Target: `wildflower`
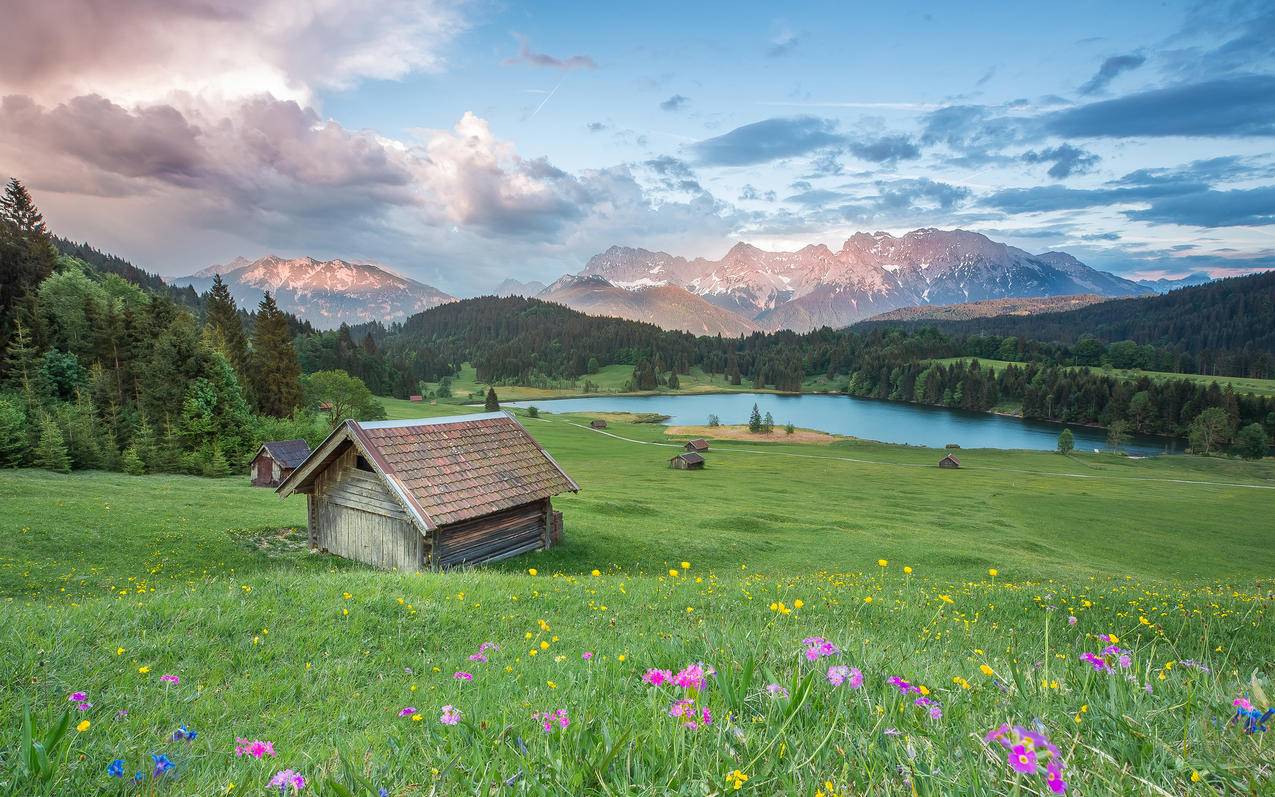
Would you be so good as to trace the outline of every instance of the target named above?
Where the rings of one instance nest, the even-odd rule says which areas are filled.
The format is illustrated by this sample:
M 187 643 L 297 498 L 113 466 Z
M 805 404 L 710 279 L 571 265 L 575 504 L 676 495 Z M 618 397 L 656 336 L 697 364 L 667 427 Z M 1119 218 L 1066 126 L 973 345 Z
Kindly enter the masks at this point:
M 591 572 L 591 576 L 596 577 L 600 577 L 601 573 L 599 569 L 594 568 Z
M 176 685 L 180 683 L 180 677 L 176 675 L 172 674 L 165 674 L 160 677 L 160 680 L 164 682 L 169 683 Z
M 70 694 L 67 698 L 69 702 L 80 703 L 86 702 L 88 698 L 87 694 L 81 691 L 77 691 Z
M 903 571 L 905 575 L 910 575 L 913 571 L 912 567 L 910 566 L 904 566 Z
M 450 705 L 444 705 L 441 710 L 441 714 L 439 719 L 440 723 L 447 725 L 455 725 L 459 723 L 462 715 L 460 710 Z
M 687 561 L 683 561 L 679 563 L 683 570 L 691 569 L 691 564 Z
M 840 686 L 849 676 L 849 667 L 844 665 L 835 665 L 828 668 L 826 676 L 829 683 L 834 686 Z
M 267 756 L 273 757 L 276 756 L 272 741 L 254 740 L 250 740 L 237 737 L 235 751 L 236 757 L 249 756 L 260 760 Z
M 1013 747 L 1008 755 L 1009 762 L 1014 769 L 1023 774 L 1035 774 L 1038 768 L 1036 754 L 1031 748 L 1020 744 Z
M 969 682 L 961 676 L 954 676 L 952 680 L 953 683 L 959 686 L 963 689 L 968 690 L 972 688 Z
M 884 568 L 888 566 L 888 560 L 884 559 L 879 559 L 877 562 L 878 566 Z
M 582 653 L 581 659 L 588 661 L 592 659 L 594 654 L 590 651 L 586 651 Z
M 659 686 L 667 682 L 672 680 L 673 676 L 670 670 L 663 670 L 652 668 L 647 670 L 642 677 L 642 681 L 652 686 Z
M 77 732 L 83 732 L 88 730 L 91 725 L 89 720 L 85 719 L 78 723 L 76 727 Z
M 1006 749 L 1007 762 L 1018 774 L 1029 775 L 1039 774 L 1041 762 L 1045 764 L 1045 776 L 1046 784 L 1051 791 L 1059 795 L 1066 791 L 1067 785 L 1062 776 L 1064 765 L 1057 747 L 1050 743 L 1045 735 L 1020 726 L 1009 727 L 1006 723 L 986 734 L 985 739 L 990 742 L 995 741 Z
M 668 716 L 682 720 L 682 725 L 688 729 L 695 730 L 702 726 L 709 726 L 712 722 L 712 715 L 707 707 L 702 707 L 697 711 L 694 704 L 694 699 L 684 698 L 676 701 L 672 704 L 668 712 Z
M 473 675 L 470 673 L 462 671 L 456 671 L 453 676 L 455 680 L 468 682 L 473 680 Z
M 801 609 L 805 605 L 803 599 L 795 599 L 793 605 L 795 609 Z
M 674 683 L 681 688 L 689 690 L 698 690 L 703 688 L 705 675 L 706 674 L 702 664 L 691 664 L 680 671 L 673 677 Z
M 893 676 L 888 679 L 888 684 L 895 686 L 904 696 L 910 692 L 920 693 L 921 689 L 898 676 Z
M 183 723 L 173 734 L 171 738 L 174 741 L 192 741 L 198 736 L 197 732 L 190 729 Z
M 107 767 L 106 772 L 108 776 L 116 778 L 124 778 L 124 759 L 115 759 Z
M 399 717 L 410 717 L 418 713 L 415 707 L 408 706 L 410 707 L 403 707 L 398 714 Z
M 159 778 L 176 765 L 164 754 L 151 754 L 154 764 L 152 775 L 153 778 Z
M 940 594 L 938 597 L 945 603 L 950 604 L 954 604 L 954 600 L 949 595 L 945 594 Z
M 840 650 L 836 645 L 821 637 L 809 637 L 802 640 L 807 647 L 805 654 L 806 659 L 812 662 L 824 657 L 832 656 L 840 654 Z
M 789 697 L 789 690 L 783 686 L 777 683 L 771 683 L 766 686 L 765 689 L 768 694 L 772 696 L 777 696 L 785 698 Z
M 1079 658 L 1092 666 L 1094 670 L 1100 672 L 1111 669 L 1104 658 L 1091 652 L 1087 652 L 1082 654 Z
M 668 574 L 672 579 L 678 577 L 679 573 L 676 569 L 669 569 Z
M 749 781 L 749 776 L 738 769 L 734 770 L 725 776 L 726 783 L 734 790 L 740 790 L 745 782 Z
M 528 574 L 533 577 L 538 575 L 538 572 L 536 568 L 529 568 L 528 570 Z
M 1073 615 L 1069 615 L 1068 620 L 1068 625 L 1072 626 L 1076 625 L 1078 621 L 1077 617 Z
M 541 723 L 544 732 L 548 733 L 552 732 L 555 728 L 561 729 L 565 729 L 570 726 L 570 721 L 567 710 L 560 708 L 553 712 L 544 712 L 532 716 Z
M 149 673 L 151 668 L 148 666 L 143 665 L 138 668 L 138 672 L 141 674 L 145 674 Z
M 269 782 L 268 786 L 278 788 L 281 796 L 290 788 L 294 793 L 302 790 L 306 784 L 305 778 L 299 773 L 291 769 L 285 769 L 276 773 Z
M 997 577 L 999 575 L 999 571 L 995 568 L 989 568 L 988 571 L 989 576 L 993 578 Z

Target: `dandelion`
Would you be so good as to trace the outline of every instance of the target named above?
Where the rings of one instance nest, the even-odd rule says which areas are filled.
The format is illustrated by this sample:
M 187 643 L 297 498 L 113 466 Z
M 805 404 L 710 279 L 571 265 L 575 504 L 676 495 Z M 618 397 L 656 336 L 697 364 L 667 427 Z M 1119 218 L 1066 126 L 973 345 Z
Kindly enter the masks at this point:
M 160 680 L 163 682 L 170 683 L 176 685 L 180 683 L 180 678 L 178 675 L 170 674 L 165 674 L 160 677 Z
M 272 757 L 276 755 L 272 741 L 256 740 L 250 740 L 237 737 L 236 742 L 235 753 L 236 757 L 248 756 L 260 760 L 267 756 Z
M 725 775 L 725 782 L 734 790 L 740 790 L 744 784 L 749 780 L 749 776 L 737 769 Z
M 106 769 L 107 775 L 114 778 L 124 778 L 124 765 L 125 763 L 123 759 L 113 759 Z
M 278 789 L 281 796 L 290 788 L 294 793 L 302 791 L 306 784 L 306 780 L 301 774 L 291 769 L 285 769 L 276 773 L 269 782 L 268 786 Z
M 687 561 L 683 561 L 679 563 L 683 570 L 687 570 L 691 568 L 691 564 Z
M 987 572 L 990 577 L 994 578 L 999 575 L 999 571 L 995 568 L 989 568 Z
M 529 568 L 527 572 L 531 576 L 537 576 L 538 572 L 536 568 Z
M 599 569 L 594 568 L 591 572 L 591 576 L 596 577 L 600 577 L 601 573 Z
M 879 559 L 877 562 L 878 566 L 885 569 L 888 565 L 888 560 L 884 559 Z
M 454 725 L 458 724 L 462 716 L 461 711 L 450 705 L 446 705 L 442 707 L 439 722 L 445 725 Z
M 76 727 L 77 732 L 83 733 L 88 730 L 91 725 L 89 720 L 85 719 L 78 723 Z
M 804 607 L 804 601 L 801 599 L 795 599 L 793 605 L 795 609 L 800 609 Z
M 913 568 L 910 566 L 904 566 L 903 571 L 905 575 L 909 575 L 913 572 Z
M 138 667 L 138 672 L 144 675 L 150 673 L 151 667 L 143 665 Z
M 671 578 L 676 578 L 679 576 L 679 572 L 675 569 L 669 569 L 668 574 Z

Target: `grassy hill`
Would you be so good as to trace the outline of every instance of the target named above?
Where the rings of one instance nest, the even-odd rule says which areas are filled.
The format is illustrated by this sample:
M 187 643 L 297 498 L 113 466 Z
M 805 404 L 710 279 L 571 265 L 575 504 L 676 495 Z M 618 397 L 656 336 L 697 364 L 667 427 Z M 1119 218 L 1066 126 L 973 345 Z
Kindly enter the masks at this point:
M 670 442 L 659 427 L 614 422 L 605 434 L 583 428 L 586 419 L 546 414 L 523 422 L 581 484 L 582 493 L 554 501 L 565 514 L 565 545 L 480 570 L 435 574 L 385 573 L 304 550 L 304 504 L 232 479 L 0 470 L 0 594 L 4 602 L 0 656 L 0 794 L 116 792 L 105 766 L 116 757 L 150 775 L 153 753 L 177 762 L 155 793 L 258 795 L 277 768 L 301 770 L 317 794 L 339 794 L 324 781 L 343 778 L 340 755 L 373 784 L 393 795 L 490 793 L 704 795 L 740 788 L 740 794 L 942 794 L 1045 793 L 1042 778 L 1015 778 L 1000 747 L 980 740 L 1000 723 L 1040 723 L 1068 763 L 1064 774 L 1077 794 L 1260 793 L 1272 786 L 1266 739 L 1226 725 L 1239 694 L 1259 701 L 1248 674 L 1268 664 L 1275 635 L 1265 580 L 1275 567 L 1269 519 L 1275 464 L 1177 457 L 1132 461 L 1120 457 L 966 450 L 959 472 L 937 469 L 938 451 L 858 442 L 806 445 L 715 442 L 702 472 L 669 471 Z M 38 728 L 54 722 L 77 689 L 88 693 L 87 728 L 70 731 L 49 786 L 33 785 L 15 774 L 22 706 L 31 706 Z M 641 683 L 646 668 L 678 670 L 697 661 L 715 668 L 701 692 Z M 668 715 L 674 700 L 686 696 L 712 711 L 712 725 L 690 730 Z M 1130 668 L 1100 673 L 1078 657 L 1113 643 L 1128 653 Z M 272 740 L 275 758 L 235 757 L 235 738 Z M 455 407 L 386 402 L 391 418 L 455 412 Z M 891 675 L 923 686 L 942 717 L 890 684 Z M 863 688 L 830 684 L 827 668 L 842 665 L 862 670 Z M 840 654 L 810 662 L 803 638 L 832 640 Z M 566 709 L 571 725 L 546 732 L 532 714 Z M 169 740 L 182 722 L 199 733 L 194 741 Z M 469 659 L 484 641 L 498 644 L 483 663 Z M 438 721 L 448 704 L 463 714 L 455 726 Z
M 1229 384 L 1236 393 L 1246 393 L 1261 396 L 1275 396 L 1275 379 L 1265 379 L 1234 377 L 1218 377 L 1195 374 L 1108 368 L 1091 368 L 1090 370 L 1117 378 L 1133 381 L 1145 376 L 1153 381 L 1183 380 L 1205 385 L 1216 383 L 1224 387 Z M 979 358 L 979 364 L 999 371 L 1008 365 L 1026 366 L 1026 363 L 985 359 Z M 977 358 L 963 357 L 935 359 L 930 361 L 945 364 L 957 362 L 966 362 Z M 1072 366 L 1075 370 L 1081 366 Z

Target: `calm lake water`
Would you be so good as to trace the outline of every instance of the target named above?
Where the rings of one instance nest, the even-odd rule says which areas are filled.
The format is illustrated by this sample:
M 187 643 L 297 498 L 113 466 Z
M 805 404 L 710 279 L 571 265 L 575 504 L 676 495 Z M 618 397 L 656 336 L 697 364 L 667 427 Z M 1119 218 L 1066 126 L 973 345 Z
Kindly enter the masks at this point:
M 763 414 L 772 412 L 778 435 L 787 421 L 801 427 L 884 442 L 941 448 L 951 442 L 967 448 L 1054 450 L 1063 425 L 980 413 L 837 395 L 787 395 L 735 393 L 721 394 L 634 396 L 600 396 L 532 402 L 507 402 L 510 406 L 525 407 L 534 404 L 548 412 L 614 412 L 657 413 L 670 416 L 669 425 L 706 425 L 709 413 L 718 415 L 722 424 L 746 424 L 754 402 Z M 1179 441 L 1150 437 L 1133 439 L 1123 447 L 1127 453 L 1145 455 L 1179 452 Z M 1106 449 L 1106 430 L 1071 425 L 1077 450 Z

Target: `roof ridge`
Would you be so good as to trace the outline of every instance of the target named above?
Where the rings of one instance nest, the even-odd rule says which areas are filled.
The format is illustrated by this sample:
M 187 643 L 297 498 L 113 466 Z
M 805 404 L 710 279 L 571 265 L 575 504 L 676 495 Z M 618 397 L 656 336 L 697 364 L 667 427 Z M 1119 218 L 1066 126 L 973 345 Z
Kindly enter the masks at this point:
M 490 412 L 445 416 L 375 421 L 352 421 L 363 429 L 378 429 L 399 428 L 417 426 L 440 425 L 450 423 L 457 423 L 514 417 L 505 411 Z

